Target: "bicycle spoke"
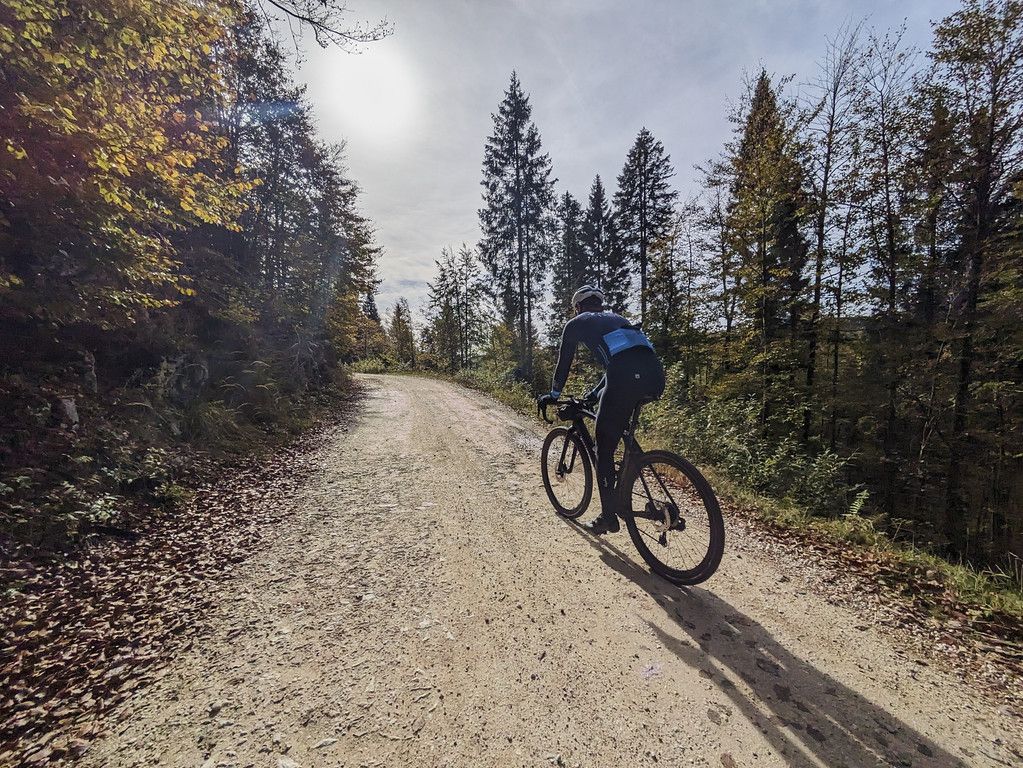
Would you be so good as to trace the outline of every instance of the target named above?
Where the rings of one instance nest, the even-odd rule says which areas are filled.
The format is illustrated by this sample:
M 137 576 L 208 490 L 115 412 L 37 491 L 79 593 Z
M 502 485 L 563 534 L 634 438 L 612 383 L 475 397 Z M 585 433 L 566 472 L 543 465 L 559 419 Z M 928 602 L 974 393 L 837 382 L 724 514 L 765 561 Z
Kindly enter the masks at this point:
M 560 514 L 572 517 L 582 512 L 588 503 L 592 485 L 591 469 L 577 438 L 572 432 L 551 432 L 545 444 L 542 459 L 545 486 L 552 503 Z
M 671 494 L 660 475 L 655 470 L 651 468 L 651 472 L 657 480 L 661 488 L 665 494 L 668 498 L 669 502 L 673 504 L 677 504 Z
M 633 487 L 627 490 L 631 499 L 634 525 L 651 557 L 674 572 L 690 572 L 702 563 L 711 545 L 710 524 L 708 514 L 691 482 L 673 466 L 662 466 L 653 463 L 641 467 L 634 477 Z

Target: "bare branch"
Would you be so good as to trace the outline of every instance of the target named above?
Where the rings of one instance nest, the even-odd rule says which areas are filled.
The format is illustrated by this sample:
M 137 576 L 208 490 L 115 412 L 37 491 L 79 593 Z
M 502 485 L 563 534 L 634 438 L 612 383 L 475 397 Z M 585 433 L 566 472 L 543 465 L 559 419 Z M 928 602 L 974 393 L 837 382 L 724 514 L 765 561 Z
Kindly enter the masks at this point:
M 271 15 L 267 10 L 267 5 L 280 12 L 289 23 L 297 22 L 301 31 L 310 28 L 317 43 L 324 48 L 334 45 L 349 52 L 357 52 L 359 45 L 381 40 L 393 34 L 393 25 L 385 19 L 366 25 L 358 23 L 350 26 L 344 25 L 342 17 L 351 11 L 346 4 L 338 0 L 252 0 L 268 19 Z

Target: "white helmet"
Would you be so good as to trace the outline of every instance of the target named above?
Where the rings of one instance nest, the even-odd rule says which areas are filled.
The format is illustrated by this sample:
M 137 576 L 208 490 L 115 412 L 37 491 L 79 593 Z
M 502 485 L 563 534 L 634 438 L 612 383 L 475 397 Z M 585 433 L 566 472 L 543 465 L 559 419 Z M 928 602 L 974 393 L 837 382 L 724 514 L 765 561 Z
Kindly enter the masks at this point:
M 577 306 L 588 299 L 597 298 L 602 304 L 604 300 L 604 293 L 598 288 L 587 284 L 580 287 L 574 294 L 572 298 L 572 305 Z

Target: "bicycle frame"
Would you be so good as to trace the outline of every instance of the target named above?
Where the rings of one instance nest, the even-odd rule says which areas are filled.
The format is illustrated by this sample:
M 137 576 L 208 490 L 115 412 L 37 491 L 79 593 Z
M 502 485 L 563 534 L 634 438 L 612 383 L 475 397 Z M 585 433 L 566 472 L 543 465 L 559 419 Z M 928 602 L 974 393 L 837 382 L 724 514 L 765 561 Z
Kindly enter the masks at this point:
M 616 473 L 615 483 L 618 487 L 622 478 L 628 476 L 628 471 L 633 457 L 642 454 L 642 449 L 635 437 L 635 432 L 642 404 L 635 408 L 623 437 L 625 448 L 622 461 Z M 586 424 L 587 418 L 596 420 L 596 412 L 584 408 L 579 410 L 573 420 L 569 431 L 579 436 L 589 456 L 592 465 L 596 470 L 597 462 L 595 441 Z M 575 442 L 566 440 L 563 445 L 558 467 L 560 471 L 570 472 L 574 466 L 575 458 Z M 573 456 L 567 457 L 569 442 L 573 444 Z M 642 479 L 645 487 L 646 480 Z M 566 458 L 570 460 L 566 465 Z

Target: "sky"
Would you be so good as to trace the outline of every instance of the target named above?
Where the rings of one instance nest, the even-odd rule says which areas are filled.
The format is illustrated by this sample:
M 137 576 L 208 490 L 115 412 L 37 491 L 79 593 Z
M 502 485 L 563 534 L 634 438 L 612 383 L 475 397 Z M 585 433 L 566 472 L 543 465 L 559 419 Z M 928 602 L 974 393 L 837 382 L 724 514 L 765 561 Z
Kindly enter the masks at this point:
M 640 128 L 646 127 L 666 146 L 676 170 L 675 184 L 684 196 L 698 191 L 698 165 L 719 154 L 731 131 L 727 113 L 743 91 L 744 77 L 763 68 L 775 76 L 795 76 L 788 89 L 793 95 L 814 78 L 828 41 L 843 24 L 860 22 L 880 31 L 906 24 L 905 41 L 926 50 L 931 38 L 931 24 L 957 8 L 957 0 L 648 0 L 348 0 L 351 22 L 391 21 L 394 34 L 352 53 L 333 48 L 321 49 L 307 36 L 293 74 L 305 86 L 322 137 L 346 143 L 349 172 L 362 188 L 361 211 L 373 221 L 383 253 L 378 264 L 378 306 L 384 312 L 402 295 L 421 310 L 442 248 L 477 242 L 483 145 L 512 71 L 516 70 L 533 106 L 533 117 L 552 160 L 558 195 L 568 190 L 584 204 L 595 173 L 600 174 L 611 194 L 628 150 Z

